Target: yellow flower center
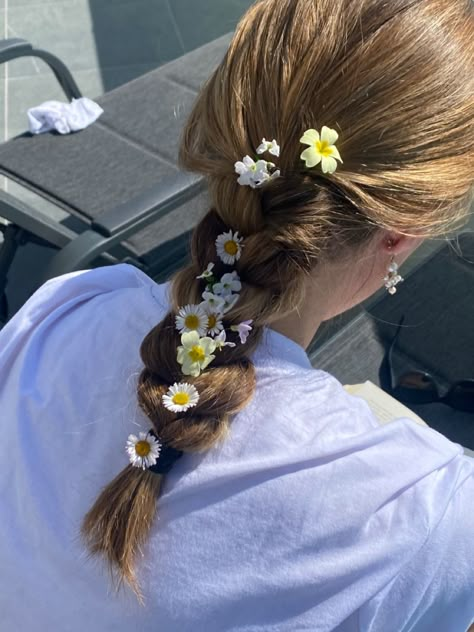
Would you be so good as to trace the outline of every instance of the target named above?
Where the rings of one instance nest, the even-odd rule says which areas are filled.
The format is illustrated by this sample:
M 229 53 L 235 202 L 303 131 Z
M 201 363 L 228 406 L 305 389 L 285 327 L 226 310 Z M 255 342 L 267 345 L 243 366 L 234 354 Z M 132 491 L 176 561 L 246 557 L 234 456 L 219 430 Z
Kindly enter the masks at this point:
M 216 316 L 213 314 L 212 314 L 208 316 L 208 326 L 207 324 L 208 329 L 212 329 L 216 326 L 217 320 Z
M 145 457 L 150 453 L 151 449 L 150 444 L 146 441 L 141 440 L 143 441 L 138 441 L 135 446 L 135 448 L 137 455 L 141 457 Z
M 332 146 L 327 142 L 329 141 L 316 141 L 315 144 L 316 150 L 323 156 L 328 157 L 332 155 L 333 151 L 332 150 Z
M 173 403 L 179 405 L 184 405 L 189 403 L 190 399 L 190 398 L 188 394 L 184 392 L 177 392 L 172 398 Z
M 224 245 L 224 249 L 226 253 L 232 256 L 236 255 L 238 251 L 238 246 L 236 242 L 232 240 L 231 241 L 227 241 Z
M 197 315 L 193 314 L 188 314 L 185 318 L 184 322 L 186 327 L 189 329 L 195 330 L 198 329 L 199 325 L 199 319 Z
M 203 348 L 199 345 L 194 345 L 189 352 L 189 356 L 192 361 L 195 362 L 200 362 L 204 361 L 205 357 L 205 352 Z

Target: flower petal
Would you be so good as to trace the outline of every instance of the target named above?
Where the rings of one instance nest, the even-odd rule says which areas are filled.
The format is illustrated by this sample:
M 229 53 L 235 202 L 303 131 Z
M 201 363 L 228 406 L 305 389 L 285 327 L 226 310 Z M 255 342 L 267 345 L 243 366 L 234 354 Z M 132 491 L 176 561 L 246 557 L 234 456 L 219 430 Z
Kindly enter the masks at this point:
M 319 134 L 316 129 L 310 128 L 312 129 L 308 129 L 300 139 L 300 143 L 311 145 L 314 145 L 320 139 Z
M 192 331 L 192 332 L 183 333 L 181 336 L 181 341 L 184 348 L 190 348 L 193 346 L 198 344 L 200 339 L 199 335 L 196 331 Z
M 247 172 L 247 168 L 245 164 L 241 161 L 238 161 L 234 163 L 235 172 L 239 174 L 243 174 Z
M 300 158 L 306 162 L 306 167 L 310 168 L 316 166 L 321 160 L 321 156 L 314 147 L 310 147 L 304 150 L 300 156 Z
M 332 173 L 336 170 L 337 166 L 337 163 L 335 159 L 331 157 L 323 157 L 322 160 L 322 169 L 323 173 Z
M 332 157 L 336 159 L 340 160 L 341 164 L 343 162 L 341 158 L 338 150 L 335 146 L 331 146 Z
M 207 354 L 205 358 L 200 364 L 200 369 L 203 370 L 208 366 L 213 359 L 215 359 L 215 355 L 211 355 L 207 356 Z
M 208 337 L 203 337 L 200 342 L 200 345 L 203 349 L 206 355 L 206 356 L 214 351 L 216 347 L 216 344 L 214 340 Z
M 321 132 L 321 141 L 325 141 L 330 145 L 332 145 L 337 141 L 338 137 L 338 133 L 333 129 L 326 126 L 323 126 Z

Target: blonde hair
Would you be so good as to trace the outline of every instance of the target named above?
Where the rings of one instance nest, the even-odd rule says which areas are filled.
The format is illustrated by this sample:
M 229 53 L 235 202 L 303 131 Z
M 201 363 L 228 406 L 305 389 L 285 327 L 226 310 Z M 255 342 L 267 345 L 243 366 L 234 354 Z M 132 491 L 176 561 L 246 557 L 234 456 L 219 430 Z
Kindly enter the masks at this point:
M 255 388 L 255 371 L 249 357 L 259 341 L 264 326 L 294 309 L 302 300 L 305 277 L 324 258 L 339 258 L 365 243 L 380 228 L 395 229 L 402 234 L 434 237 L 465 223 L 472 197 L 474 138 L 474 21 L 472 0 L 260 0 L 250 8 L 239 23 L 226 55 L 200 92 L 185 127 L 179 151 L 182 167 L 206 176 L 212 205 L 193 233 L 191 263 L 172 277 L 170 313 L 145 336 L 140 349 L 143 366 L 138 385 L 138 402 L 160 439 L 183 452 L 206 451 L 225 437 L 232 417 L 250 402 Z M 202 283 L 196 279 L 211 261 L 219 265 L 215 248 L 215 237 L 231 228 L 246 239 L 241 258 L 234 265 L 242 281 L 241 298 L 225 318 L 225 327 L 253 318 L 253 329 L 246 344 L 223 349 L 199 378 L 187 378 L 201 393 L 197 406 L 179 415 L 164 409 L 160 399 L 171 384 L 183 378 L 175 353 L 181 339 L 175 327 L 175 314 L 181 305 L 201 302 Z M 82 533 L 91 553 L 103 554 L 121 581 L 125 579 L 142 598 L 134 571 L 136 556 L 146 539 L 156 511 L 162 476 L 128 466 L 103 490 L 83 521 Z M 278 164 L 282 176 L 259 189 L 238 185 L 233 164 L 247 154 L 253 155 L 262 138 L 277 139 L 282 149 Z M 323 175 L 320 169 L 307 170 L 299 157 L 304 147 L 298 142 L 304 131 L 325 125 L 339 131 L 338 148 L 344 161 L 332 175 Z

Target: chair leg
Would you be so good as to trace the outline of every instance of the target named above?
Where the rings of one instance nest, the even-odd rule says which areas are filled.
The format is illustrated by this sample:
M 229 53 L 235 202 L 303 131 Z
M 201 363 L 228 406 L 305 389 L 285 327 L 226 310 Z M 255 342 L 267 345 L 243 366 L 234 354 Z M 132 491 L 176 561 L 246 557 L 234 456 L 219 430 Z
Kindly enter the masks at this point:
M 9 311 L 8 302 L 6 294 L 5 293 L 1 296 L 0 301 L 0 329 L 6 324 L 9 319 L 8 315 Z
M 14 224 L 8 224 L 6 225 L 0 225 L 0 229 L 4 236 L 4 241 L 0 250 L 0 322 L 6 323 L 9 317 L 8 310 L 8 303 L 6 293 L 6 288 L 8 281 L 8 273 L 19 246 L 28 243 L 28 233 Z

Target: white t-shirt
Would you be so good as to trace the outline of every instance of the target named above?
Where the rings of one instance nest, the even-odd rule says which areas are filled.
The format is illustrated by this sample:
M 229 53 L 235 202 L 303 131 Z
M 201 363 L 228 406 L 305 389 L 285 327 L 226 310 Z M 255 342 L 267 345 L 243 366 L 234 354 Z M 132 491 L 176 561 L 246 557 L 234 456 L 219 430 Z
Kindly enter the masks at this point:
M 125 445 L 128 435 L 151 428 L 136 402 L 136 381 L 142 366 L 138 349 L 143 338 L 166 314 L 168 284 L 159 285 L 132 265 L 122 264 L 66 274 L 46 282 L 0 332 L 0 630 L 26 632 L 228 632 L 285 632 L 337 630 L 347 632 L 463 632 L 474 619 L 474 465 L 459 446 L 435 431 L 402 418 L 380 427 L 365 401 L 346 393 L 341 384 L 326 372 L 312 368 L 303 347 L 269 328 L 253 356 L 257 372 L 257 388 L 252 402 L 233 419 L 229 437 L 205 453 L 184 455 L 166 476 L 152 532 L 138 563 L 138 574 L 147 604 L 141 608 L 129 588 L 115 595 L 102 559 L 89 559 L 78 534 L 81 521 L 102 488 L 128 464 Z

